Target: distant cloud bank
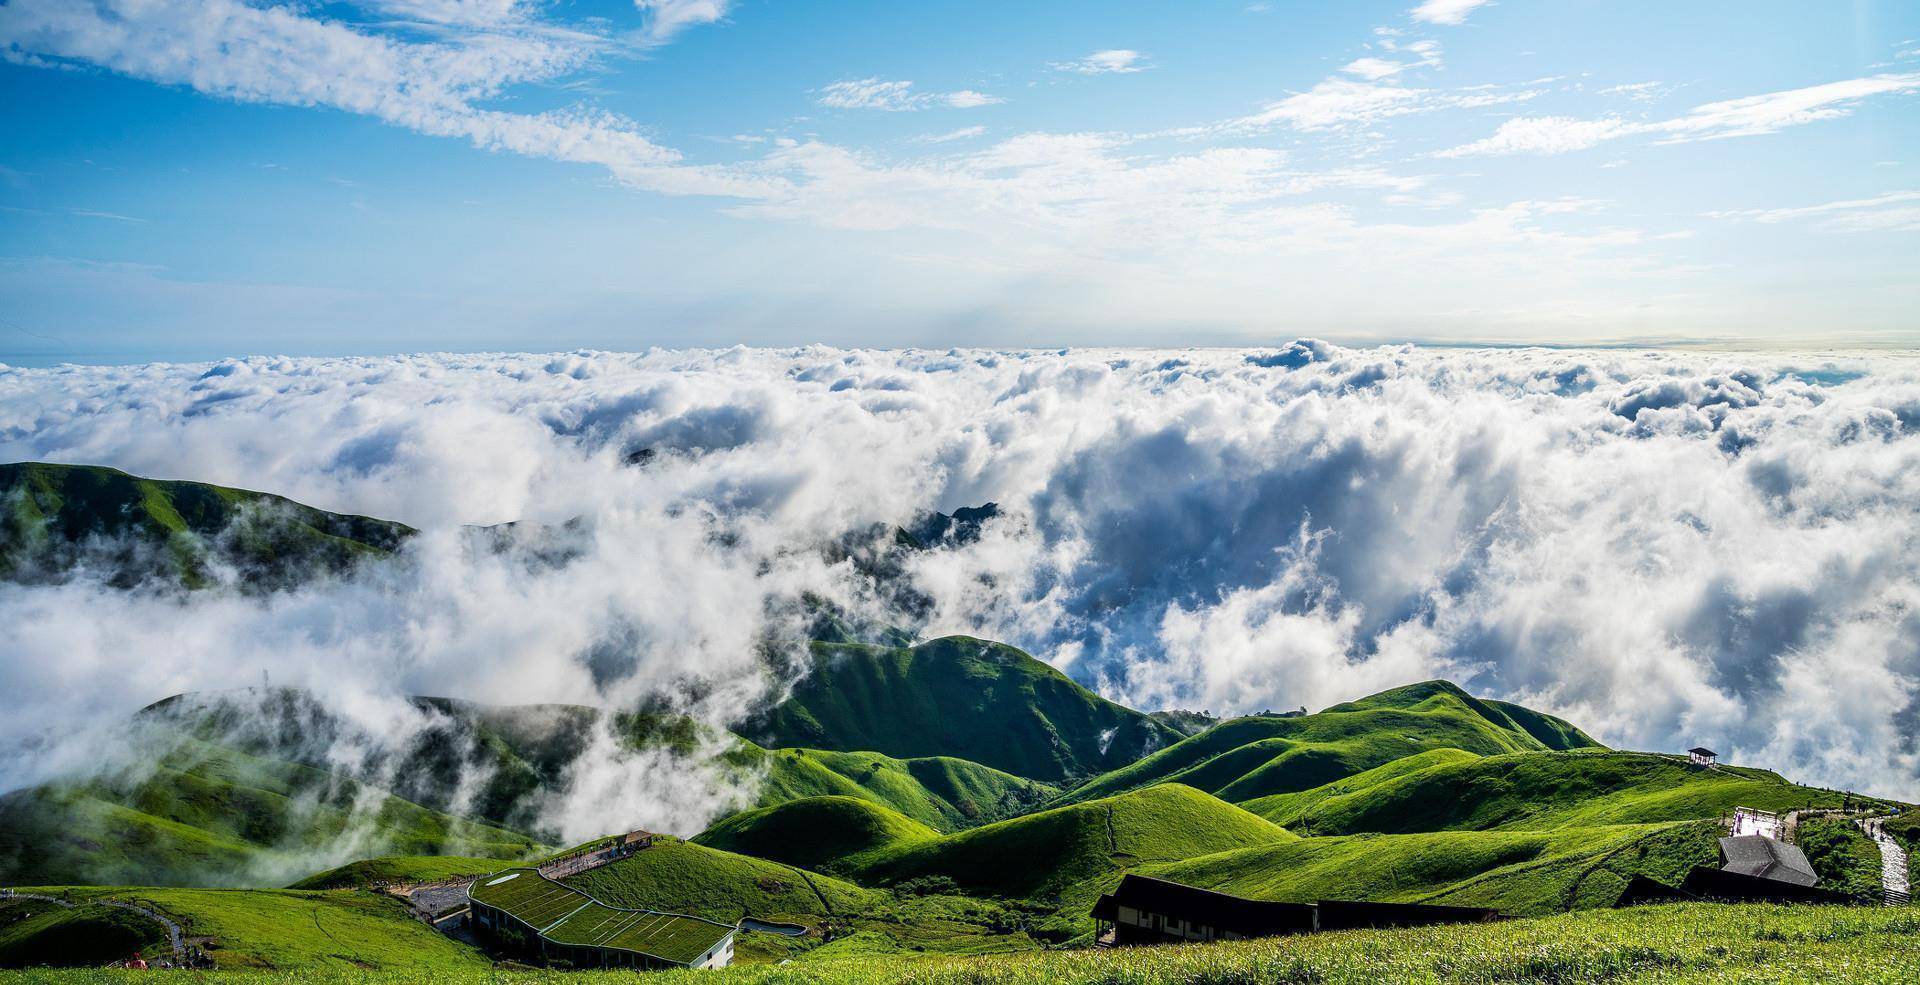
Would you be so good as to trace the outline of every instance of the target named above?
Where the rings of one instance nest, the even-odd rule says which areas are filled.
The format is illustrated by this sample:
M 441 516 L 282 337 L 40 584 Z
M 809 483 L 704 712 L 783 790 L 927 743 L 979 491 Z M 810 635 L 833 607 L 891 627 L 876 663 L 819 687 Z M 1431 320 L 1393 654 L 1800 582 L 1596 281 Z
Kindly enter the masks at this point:
M 16 711 L 0 729 L 10 787 L 60 769 L 64 735 L 176 691 L 272 680 L 316 687 L 350 708 L 396 692 L 466 695 L 480 700 L 629 702 L 699 683 L 688 711 L 724 723 L 765 696 L 751 648 L 803 592 L 877 608 L 871 585 L 815 548 L 852 529 L 995 500 L 1006 511 L 975 544 L 918 558 L 907 573 L 933 603 L 921 631 L 1005 638 L 1122 702 L 1224 713 L 1326 703 L 1436 675 L 1563 714 L 1612 745 L 1673 750 L 1700 743 L 1809 782 L 1920 796 L 1920 360 L 1907 356 L 1836 357 L 1616 351 L 1353 349 L 1308 340 L 1259 350 L 864 351 L 829 348 L 239 361 L 224 364 L 0 370 L 0 458 L 84 462 L 273 491 L 326 508 L 402 519 L 427 531 L 400 564 L 273 599 L 131 595 L 88 582 L 0 589 L 0 620 L 14 629 L 0 677 Z M 548 567 L 460 552 L 455 524 L 588 522 L 569 562 Z M 626 808 L 670 827 L 697 824 L 662 805 Z

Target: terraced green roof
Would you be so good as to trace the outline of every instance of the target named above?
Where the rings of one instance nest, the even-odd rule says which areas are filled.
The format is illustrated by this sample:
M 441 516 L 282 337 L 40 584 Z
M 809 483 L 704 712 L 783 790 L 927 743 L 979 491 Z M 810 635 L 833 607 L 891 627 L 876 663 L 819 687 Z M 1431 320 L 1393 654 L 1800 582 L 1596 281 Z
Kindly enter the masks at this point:
M 732 927 L 683 915 L 615 908 L 597 902 L 576 912 L 548 930 L 545 936 L 558 943 L 624 949 L 650 955 L 687 965 L 698 959 L 733 931 Z
M 587 895 L 541 876 L 534 869 L 513 869 L 477 880 L 468 893 L 472 899 L 506 912 L 530 926 L 542 932 L 572 912 L 593 902 Z
M 628 950 L 681 964 L 692 964 L 735 930 L 731 926 L 684 915 L 608 906 L 575 889 L 545 878 L 532 868 L 511 869 L 476 880 L 469 890 L 471 899 L 506 912 L 537 930 L 542 937 L 559 944 Z

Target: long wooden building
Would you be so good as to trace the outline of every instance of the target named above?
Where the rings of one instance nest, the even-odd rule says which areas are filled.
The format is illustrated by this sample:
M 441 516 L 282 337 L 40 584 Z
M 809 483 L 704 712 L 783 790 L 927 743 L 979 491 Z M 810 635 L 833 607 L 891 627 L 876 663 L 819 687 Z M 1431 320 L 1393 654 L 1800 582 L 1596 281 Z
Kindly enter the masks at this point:
M 1482 908 L 1331 900 L 1301 903 L 1254 900 L 1135 874 L 1127 874 L 1113 893 L 1100 897 L 1091 913 L 1096 923 L 1096 941 L 1100 946 L 1244 939 L 1350 928 L 1420 926 L 1433 924 L 1486 922 L 1499 919 L 1497 911 Z

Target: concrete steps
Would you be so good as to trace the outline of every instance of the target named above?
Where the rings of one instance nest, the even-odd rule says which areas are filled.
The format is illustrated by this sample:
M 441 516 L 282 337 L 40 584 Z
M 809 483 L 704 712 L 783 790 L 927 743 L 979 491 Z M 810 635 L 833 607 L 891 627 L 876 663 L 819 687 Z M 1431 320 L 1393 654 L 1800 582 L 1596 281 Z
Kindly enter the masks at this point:
M 1885 817 L 1858 819 L 1855 823 L 1875 842 L 1881 852 L 1882 866 L 1883 897 L 1886 905 L 1908 905 L 1911 901 L 1911 892 L 1907 853 L 1897 840 L 1884 831 Z

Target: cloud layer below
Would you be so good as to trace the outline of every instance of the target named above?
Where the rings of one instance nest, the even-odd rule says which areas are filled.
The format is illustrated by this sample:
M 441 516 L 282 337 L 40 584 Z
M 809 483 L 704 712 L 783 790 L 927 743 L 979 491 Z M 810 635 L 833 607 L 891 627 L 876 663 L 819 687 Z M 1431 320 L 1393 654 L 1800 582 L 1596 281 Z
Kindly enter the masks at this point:
M 273 680 L 317 687 L 346 709 L 409 692 L 500 702 L 567 701 L 623 705 L 663 692 L 718 725 L 765 697 L 752 647 L 804 591 L 863 607 L 871 596 L 855 573 L 815 549 L 850 529 L 993 500 L 1007 511 L 976 544 L 920 556 L 909 574 L 934 603 L 924 634 L 963 632 L 1012 641 L 1125 703 L 1229 712 L 1325 704 L 1436 675 L 1565 715 L 1611 745 L 1672 750 L 1700 742 L 1803 781 L 1919 796 L 1920 672 L 1920 363 L 1911 358 L 1632 352 L 1349 350 L 1306 340 L 1278 350 L 1076 350 L 1065 352 L 754 350 L 328 359 L 0 371 L 0 458 L 102 463 L 140 474 L 262 488 L 326 508 L 403 519 L 426 532 L 401 562 L 356 578 L 262 599 L 215 592 L 186 598 L 115 592 L 90 583 L 0 589 L 0 622 L 13 627 L 0 667 L 8 705 L 4 786 L 30 782 L 70 766 L 68 737 L 173 692 Z M 574 561 L 552 568 L 462 550 L 458 524 L 587 519 Z M 684 830 L 715 804 L 679 813 L 664 792 L 655 805 L 621 804 L 622 816 Z M 609 821 L 580 806 L 573 831 Z

